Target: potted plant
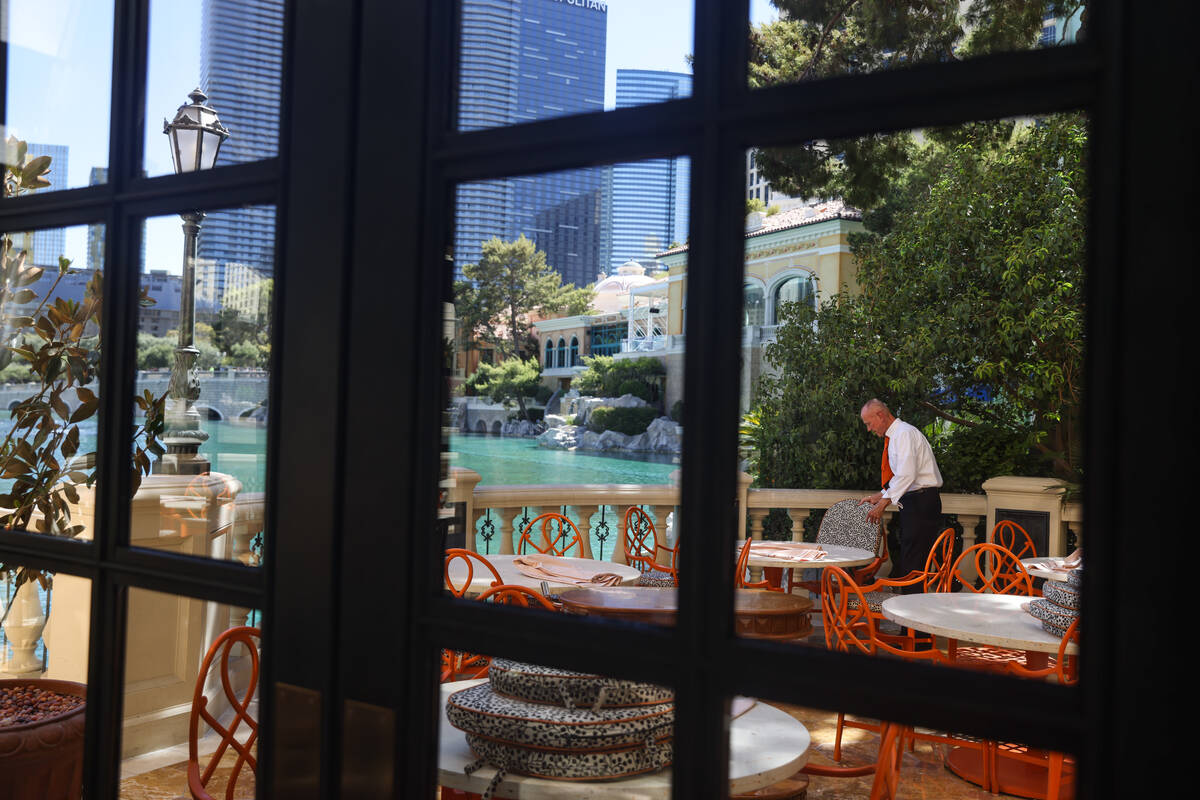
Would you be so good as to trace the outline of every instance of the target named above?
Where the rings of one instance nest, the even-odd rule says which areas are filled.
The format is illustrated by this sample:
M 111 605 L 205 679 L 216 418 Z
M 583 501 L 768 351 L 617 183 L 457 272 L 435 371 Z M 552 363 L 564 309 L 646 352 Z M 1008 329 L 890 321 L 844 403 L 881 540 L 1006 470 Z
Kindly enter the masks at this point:
M 70 259 L 58 258 L 58 274 L 40 298 L 32 287 L 43 278 L 46 268 L 31 264 L 11 236 L 0 234 L 0 372 L 15 364 L 25 365 L 32 393 L 12 407 L 10 427 L 0 442 L 0 527 L 6 530 L 31 530 L 51 536 L 74 538 L 86 527 L 72 517 L 72 506 L 80 502 L 79 485 L 93 486 L 97 477 L 94 453 L 81 453 L 81 426 L 96 414 L 100 400 L 93 388 L 98 378 L 103 281 L 99 270 L 91 276 L 82 302 L 54 296 L 59 284 L 70 271 Z M 67 713 L 7 714 L 0 706 L 0 796 L 10 799 L 79 796 L 78 788 L 58 787 L 61 778 L 81 771 L 83 702 Z M 17 590 L 0 620 L 16 650 L 12 665 L 21 672 L 27 669 L 44 621 L 36 588 L 50 589 L 52 573 L 0 560 L 0 575 L 10 579 Z M 12 197 L 49 186 L 50 156 L 29 157 L 27 144 L 9 136 L 3 151 L 3 196 Z M 148 392 L 134 399 L 145 416 L 134 435 L 130 458 L 134 492 L 150 469 L 150 454 L 162 455 L 163 399 Z M 0 702 L 13 694 L 5 686 L 20 688 L 19 696 L 46 695 L 52 711 L 57 698 L 86 696 L 82 683 L 39 680 L 0 681 Z M 35 779 L 46 762 L 56 762 L 45 774 L 45 781 Z M 142 303 L 150 303 L 143 289 Z

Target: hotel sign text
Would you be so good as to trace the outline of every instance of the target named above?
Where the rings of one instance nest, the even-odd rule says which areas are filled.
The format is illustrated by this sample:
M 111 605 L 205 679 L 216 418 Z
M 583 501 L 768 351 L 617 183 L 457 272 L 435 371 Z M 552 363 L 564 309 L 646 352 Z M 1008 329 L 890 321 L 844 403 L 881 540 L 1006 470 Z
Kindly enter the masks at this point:
M 584 9 L 596 10 L 607 14 L 607 3 L 599 0 L 555 0 L 561 4 L 565 4 L 578 7 Z

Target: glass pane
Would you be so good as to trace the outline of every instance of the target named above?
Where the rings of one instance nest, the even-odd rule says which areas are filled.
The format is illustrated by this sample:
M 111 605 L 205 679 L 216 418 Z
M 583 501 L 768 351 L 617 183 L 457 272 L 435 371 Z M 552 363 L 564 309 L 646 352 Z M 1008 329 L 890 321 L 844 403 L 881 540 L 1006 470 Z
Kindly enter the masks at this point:
M 534 0 L 495 2 L 488 0 L 462 0 L 458 129 L 467 131 L 682 98 L 691 95 L 692 0 L 670 0 L 649 5 L 628 0 Z
M 448 547 L 464 547 L 488 558 L 503 580 L 550 592 L 572 611 L 671 624 L 674 618 L 678 530 L 675 524 L 682 434 L 683 292 L 677 250 L 687 238 L 688 161 L 680 157 L 459 185 L 452 294 L 447 300 L 446 340 L 454 345 L 448 359 L 447 471 L 443 507 Z M 540 567 L 514 561 L 519 557 L 546 559 Z M 474 572 L 477 582 L 488 569 L 484 565 Z M 629 588 L 595 587 L 607 581 Z
M 97 415 L 100 391 L 100 320 L 103 296 L 103 224 L 0 234 L 0 339 L 0 401 L 3 411 L 0 421 L 0 526 L 83 541 L 92 539 L 95 502 Z
M 474 655 L 469 666 L 485 670 L 486 677 L 459 679 L 450 673 L 441 684 L 438 755 L 438 780 L 441 800 L 462 800 L 465 792 L 484 794 L 502 765 L 506 772 L 492 797 L 555 797 L 559 796 L 670 797 L 672 776 L 670 766 L 673 757 L 674 693 L 669 687 Z M 460 654 L 445 654 L 441 663 L 445 664 L 464 664 Z M 466 771 L 479 758 L 483 764 Z
M 4 164 L 23 164 L 31 168 L 19 191 L 51 191 L 103 183 L 107 181 L 113 14 L 113 0 L 65 0 L 51 4 L 34 0 L 9 0 L 0 7 L 0 37 L 6 44 L 4 109 L 0 109 L 0 137 L 7 141 Z M 34 162 L 47 156 L 51 162 Z M 6 183 L 4 197 L 11 195 Z
M 141 466 L 150 468 L 134 501 L 133 545 L 258 565 L 262 545 L 272 323 L 274 206 L 231 209 L 148 219 L 142 278 L 143 293 L 152 302 L 139 312 L 135 425 L 156 432 L 157 448 L 147 447 Z
M 837 76 L 900 68 L 921 63 L 957 61 L 982 55 L 1072 44 L 1087 37 L 1087 4 L 1082 0 L 947 0 L 921 1 L 867 0 L 850 4 L 828 0 L 751 0 L 750 87 L 758 88 Z
M 190 105 L 189 92 L 199 88 L 229 134 L 219 149 L 216 167 L 271 158 L 278 154 L 278 139 L 285 0 L 207 0 L 191 3 L 151 0 L 144 154 L 144 170 L 150 177 L 174 172 L 168 136 L 163 135 L 163 122 L 172 122 L 181 106 Z
M 1077 112 L 1042 117 L 981 122 L 853 140 L 833 173 L 845 196 L 807 200 L 747 197 L 741 424 L 744 468 L 751 479 L 746 512 L 750 549 L 737 577 L 746 587 L 814 602 L 814 645 L 1070 683 L 1077 679 L 1077 642 L 1066 634 L 1079 613 L 1079 505 L 1087 227 L 1087 119 Z M 787 168 L 793 180 L 807 180 L 823 148 L 808 146 L 749 151 L 748 170 L 768 161 Z M 761 297 L 766 298 L 761 324 L 751 323 Z M 821 196 L 810 183 L 805 196 Z
M 84 721 L 87 686 L 91 581 L 83 577 L 35 570 L 0 557 L 0 683 L 0 796 L 10 800 L 38 800 L 49 797 L 80 797 L 84 749 Z
M 206 702 L 195 729 L 196 770 L 210 796 L 252 800 L 255 796 L 258 718 L 261 615 L 260 611 L 134 588 L 128 594 L 128 631 L 126 640 L 120 796 L 123 800 L 148 800 L 190 796 L 188 784 L 190 724 L 194 693 L 199 689 Z M 227 742 L 212 722 L 232 733 Z M 231 780 L 234 785 L 232 793 L 225 795 Z

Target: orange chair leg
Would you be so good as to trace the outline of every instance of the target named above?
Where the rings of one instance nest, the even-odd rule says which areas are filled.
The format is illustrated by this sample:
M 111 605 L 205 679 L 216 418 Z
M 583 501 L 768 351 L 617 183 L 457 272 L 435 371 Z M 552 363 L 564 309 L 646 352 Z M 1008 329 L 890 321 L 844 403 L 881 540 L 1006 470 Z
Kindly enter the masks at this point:
M 845 715 L 840 712 L 838 713 L 833 756 L 834 762 L 840 762 L 841 758 L 841 744 L 843 732 Z
M 1062 753 L 1052 752 L 1049 755 L 1048 775 L 1047 800 L 1058 800 L 1061 788 L 1064 757 Z

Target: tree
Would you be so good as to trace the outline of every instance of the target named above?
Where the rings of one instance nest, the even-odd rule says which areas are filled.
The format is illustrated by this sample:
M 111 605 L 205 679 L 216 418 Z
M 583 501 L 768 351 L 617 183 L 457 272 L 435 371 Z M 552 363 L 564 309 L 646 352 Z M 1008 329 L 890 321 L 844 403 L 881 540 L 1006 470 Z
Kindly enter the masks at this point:
M 1046 14 L 1068 18 L 1081 11 L 1082 0 L 895 0 L 771 0 L 782 13 L 782 19 L 751 30 L 750 84 L 757 88 L 819 78 L 867 72 L 927 62 L 953 61 L 988 53 L 1029 49 L 1036 43 Z M 798 147 L 763 149 L 756 154 L 757 167 L 775 190 L 801 197 L 840 197 L 855 208 L 871 208 L 883 199 L 900 169 L 912 158 L 913 138 L 907 131 L 854 138 L 810 141 Z
M 571 284 L 563 285 L 560 276 L 547 264 L 545 254 L 522 234 L 517 240 L 508 242 L 495 237 L 482 244 L 483 256 L 479 263 L 463 267 L 465 279 L 454 283 L 456 314 L 462 322 L 464 331 L 495 347 L 502 359 L 536 356 L 538 343 L 531 333 L 530 314 L 537 310 L 543 315 L 560 314 L 570 316 L 588 313 L 594 294 L 590 287 L 576 288 Z
M 1007 144 L 997 150 L 991 128 L 967 129 L 958 144 L 927 143 L 905 179 L 896 183 L 888 232 L 853 237 L 862 296 L 834 295 L 817 311 L 794 305 L 783 310 L 784 322 L 766 356 L 781 374 L 759 382 L 759 479 L 771 485 L 862 487 L 877 480 L 878 448 L 858 421 L 858 406 L 874 395 L 886 400 L 909 421 L 932 432 L 949 488 L 978 489 L 978 478 L 1019 468 L 1078 482 L 1079 411 L 1084 345 L 1083 278 L 1086 208 L 1086 129 L 1079 115 L 1061 115 L 1018 127 Z
M 515 401 L 518 405 L 521 418 L 530 419 L 524 402 L 524 398 L 535 394 L 540 385 L 541 375 L 541 368 L 536 358 L 524 360 L 519 358 L 509 358 L 496 365 L 481 363 L 478 368 L 466 381 L 466 385 L 478 394 L 490 396 L 493 401 L 505 404 Z

